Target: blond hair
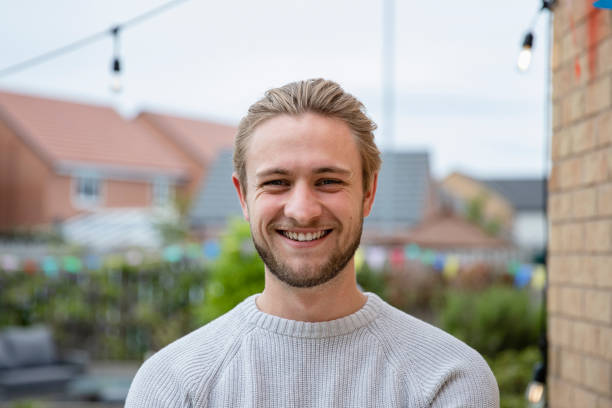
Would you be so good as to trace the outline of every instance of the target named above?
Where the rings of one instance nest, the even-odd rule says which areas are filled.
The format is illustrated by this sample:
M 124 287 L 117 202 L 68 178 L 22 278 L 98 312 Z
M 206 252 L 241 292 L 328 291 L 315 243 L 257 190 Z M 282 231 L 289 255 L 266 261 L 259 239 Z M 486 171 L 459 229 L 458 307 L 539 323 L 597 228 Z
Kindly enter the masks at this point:
M 381 163 L 380 152 L 374 142 L 373 132 L 377 126 L 365 113 L 365 106 L 352 95 L 347 93 L 335 82 L 322 79 L 310 79 L 302 81 L 293 82 L 278 88 L 274 88 L 267 91 L 263 98 L 251 105 L 247 114 L 240 122 L 235 140 L 235 146 L 233 160 L 234 168 L 243 189 L 246 189 L 246 157 L 248 142 L 255 128 L 265 121 L 281 114 L 298 115 L 310 112 L 343 120 L 349 127 L 356 140 L 361 159 L 363 187 L 365 193 L 368 189 L 373 176 L 379 169 Z

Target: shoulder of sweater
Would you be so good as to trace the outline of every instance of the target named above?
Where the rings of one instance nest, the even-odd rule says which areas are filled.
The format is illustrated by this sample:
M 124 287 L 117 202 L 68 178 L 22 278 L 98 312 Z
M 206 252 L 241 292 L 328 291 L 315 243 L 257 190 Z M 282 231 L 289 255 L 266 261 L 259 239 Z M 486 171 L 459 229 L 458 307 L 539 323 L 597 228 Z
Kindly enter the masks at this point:
M 152 391 L 162 384 L 170 392 L 188 399 L 195 398 L 211 379 L 217 370 L 227 358 L 231 358 L 244 335 L 249 331 L 250 326 L 240 319 L 240 312 L 238 307 L 171 343 L 160 350 L 144 362 L 138 372 L 136 377 L 146 384 Z
M 476 351 L 460 340 L 432 325 L 412 316 L 389 305 L 385 304 L 380 311 L 379 317 L 371 327 L 373 334 L 378 338 L 386 352 L 389 363 L 396 367 L 398 373 L 421 383 L 420 388 L 436 389 L 451 378 L 461 377 L 481 380 L 489 386 L 496 383 L 493 375 L 484 358 Z

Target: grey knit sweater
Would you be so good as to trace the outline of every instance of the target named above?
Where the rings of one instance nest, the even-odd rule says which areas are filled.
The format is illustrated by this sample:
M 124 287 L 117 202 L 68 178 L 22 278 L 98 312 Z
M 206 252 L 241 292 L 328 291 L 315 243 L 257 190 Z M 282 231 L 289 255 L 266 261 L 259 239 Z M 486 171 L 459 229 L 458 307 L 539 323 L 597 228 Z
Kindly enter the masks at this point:
M 499 394 L 495 378 L 483 358 L 475 351 L 460 341 L 438 329 L 390 306 L 373 294 L 368 294 L 368 299 L 363 308 L 351 315 L 332 321 L 316 323 L 293 321 L 266 314 L 258 310 L 254 296 L 249 297 L 228 313 L 162 349 L 143 364 L 132 383 L 126 403 L 127 408 L 186 407 L 420 407 L 499 407 Z

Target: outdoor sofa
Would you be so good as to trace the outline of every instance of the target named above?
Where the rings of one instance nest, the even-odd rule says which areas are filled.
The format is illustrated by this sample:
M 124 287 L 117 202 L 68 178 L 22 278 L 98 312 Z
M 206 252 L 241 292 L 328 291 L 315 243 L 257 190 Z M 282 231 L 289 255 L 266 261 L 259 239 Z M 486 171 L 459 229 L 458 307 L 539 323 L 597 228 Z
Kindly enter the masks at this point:
M 82 352 L 72 352 L 70 356 L 60 357 L 56 349 L 50 329 L 43 325 L 27 327 L 9 327 L 0 329 L 0 400 L 51 392 L 62 392 L 66 385 L 86 370 L 87 364 L 87 356 Z

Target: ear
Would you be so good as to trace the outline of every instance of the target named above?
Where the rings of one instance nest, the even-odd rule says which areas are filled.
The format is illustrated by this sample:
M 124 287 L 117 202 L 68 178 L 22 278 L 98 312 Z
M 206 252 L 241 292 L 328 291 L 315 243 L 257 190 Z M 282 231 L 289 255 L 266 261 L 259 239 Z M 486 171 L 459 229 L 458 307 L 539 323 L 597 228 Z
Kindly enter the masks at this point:
M 377 188 L 378 173 L 375 173 L 372 177 L 369 188 L 364 194 L 364 204 L 363 208 L 364 214 L 364 218 L 370 214 L 374 201 L 375 196 Z
M 237 192 L 240 202 L 245 220 L 249 221 L 248 209 L 246 201 L 246 189 L 241 184 L 237 174 L 234 172 L 232 175 L 232 181 Z

